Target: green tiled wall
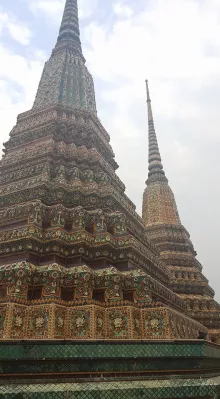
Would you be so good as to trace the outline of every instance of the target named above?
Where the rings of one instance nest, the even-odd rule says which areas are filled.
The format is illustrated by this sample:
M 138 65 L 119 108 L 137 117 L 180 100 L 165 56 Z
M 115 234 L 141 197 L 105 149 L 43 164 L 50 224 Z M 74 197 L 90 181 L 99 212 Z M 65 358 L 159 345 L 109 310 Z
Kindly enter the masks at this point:
M 12 376 L 15 380 L 15 374 L 19 374 L 21 379 L 10 384 L 7 379 L 0 378 L 0 398 L 14 399 L 59 399 L 63 398 L 80 399 L 166 399 L 206 398 L 220 399 L 220 377 L 210 378 L 203 376 L 203 370 L 208 368 L 210 375 L 220 369 L 220 349 L 215 345 L 202 341 L 191 341 L 132 342 L 128 343 L 106 342 L 93 342 L 89 341 L 79 342 L 29 342 L 0 342 L 0 377 L 4 375 Z M 63 375 L 68 374 L 74 382 L 57 380 L 56 373 Z M 36 381 L 28 379 L 31 374 L 39 379 L 39 373 L 45 374 L 47 380 Z M 190 380 L 189 378 L 192 369 L 201 371 L 201 375 L 196 380 L 194 374 Z M 114 375 L 118 377 L 127 371 L 127 381 L 119 381 Z M 173 375 L 155 374 L 159 371 L 174 370 Z M 79 373 L 86 373 L 81 383 L 76 383 Z M 97 382 L 84 383 L 84 380 L 91 381 L 89 373 L 96 373 L 93 377 Z M 182 380 L 174 373 L 183 369 Z M 139 376 L 140 372 L 145 372 L 143 379 Z M 48 383 L 53 380 L 60 383 Z M 151 377 L 147 377 L 149 370 Z
M 61 343 L 60 344 L 54 343 L 29 343 L 25 344 L 21 342 L 16 344 L 10 343 L 9 345 L 0 343 L 0 360 L 27 359 L 35 359 L 50 358 L 54 359 L 65 358 L 71 359 L 76 358 L 112 358 L 155 357 L 201 357 L 205 356 L 212 357 L 216 357 L 220 359 L 220 348 L 210 346 L 210 345 L 201 341 L 189 343 L 177 343 L 173 342 L 159 343 L 140 342 L 140 343 L 103 343 L 83 341 L 85 342 Z

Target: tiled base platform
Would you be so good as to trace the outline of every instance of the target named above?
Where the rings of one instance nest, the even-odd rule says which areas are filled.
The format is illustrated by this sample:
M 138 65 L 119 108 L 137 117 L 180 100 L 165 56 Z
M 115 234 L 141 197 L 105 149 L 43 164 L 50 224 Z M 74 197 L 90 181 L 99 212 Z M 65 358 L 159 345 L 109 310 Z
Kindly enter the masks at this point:
M 46 384 L 48 383 L 25 385 L 8 385 L 0 387 L 0 398 L 15 399 L 21 398 L 28 399 L 75 399 L 136 399 L 181 398 L 187 399 L 191 398 L 200 399 L 207 399 L 209 398 L 218 399 L 219 395 L 220 377 L 203 380 L 179 380 L 147 381 L 94 382 L 92 383 L 68 383 Z
M 72 398 L 77 399 L 134 399 L 155 398 L 168 399 L 175 398 L 216 399 L 220 398 L 220 346 L 203 341 L 139 341 L 123 342 L 72 341 L 6 342 L 0 342 L 0 398 L 17 399 L 25 398 L 50 399 Z

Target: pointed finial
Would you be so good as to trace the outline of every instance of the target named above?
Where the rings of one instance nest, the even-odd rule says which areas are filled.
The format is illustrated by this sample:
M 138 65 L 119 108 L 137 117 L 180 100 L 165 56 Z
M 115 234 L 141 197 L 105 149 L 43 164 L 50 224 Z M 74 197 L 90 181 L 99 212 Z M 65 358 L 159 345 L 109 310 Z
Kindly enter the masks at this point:
M 149 90 L 148 80 L 145 80 L 146 86 L 147 99 L 148 109 L 148 122 L 151 121 L 154 123 L 153 120 L 152 110 L 151 103 L 150 95 Z
M 148 80 L 145 80 L 146 86 L 147 99 L 148 111 L 148 126 L 149 148 L 149 164 L 148 168 L 149 170 L 147 184 L 151 181 L 160 180 L 167 180 L 164 173 L 158 144 L 155 130 L 152 109 L 149 89 Z
M 75 49 L 75 51 L 81 55 L 82 55 L 82 51 L 80 37 L 79 23 L 78 12 L 78 7 L 77 0 L 66 0 L 63 16 L 60 28 L 56 46 L 55 47 L 55 51 L 60 48 L 64 46 L 70 46 L 70 47 Z
M 147 102 L 151 101 L 150 96 L 148 82 L 147 78 L 145 81 L 146 85 L 147 100 Z

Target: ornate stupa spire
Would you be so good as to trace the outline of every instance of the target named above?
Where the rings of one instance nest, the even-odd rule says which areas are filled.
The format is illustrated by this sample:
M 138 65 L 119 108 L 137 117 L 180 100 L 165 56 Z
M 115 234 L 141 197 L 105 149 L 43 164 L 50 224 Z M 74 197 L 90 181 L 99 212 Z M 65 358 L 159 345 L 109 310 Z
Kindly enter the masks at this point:
M 148 178 L 148 182 L 158 180 L 162 180 L 167 181 L 163 168 L 162 162 L 161 161 L 161 157 L 158 144 L 157 139 L 154 123 L 152 108 L 149 90 L 148 81 L 147 79 L 146 82 L 147 101 L 148 111 L 148 126 L 149 148 L 149 163 L 148 170 L 149 168 Z
M 56 46 L 55 49 L 57 49 L 64 45 L 68 45 L 75 48 L 75 51 L 80 54 L 82 54 L 82 51 L 80 37 L 79 21 L 78 14 L 78 9 L 77 0 L 66 0 L 66 2 L 62 20 L 60 28 Z
M 162 163 L 155 129 L 151 102 L 149 90 L 148 81 L 146 80 L 147 101 L 148 111 L 148 126 L 149 148 L 149 167 L 148 178 L 146 182 L 147 186 L 144 192 L 143 201 L 143 213 L 142 213 L 145 225 L 150 226 L 153 224 L 169 223 L 180 224 L 180 220 L 175 200 L 173 193 L 168 184 L 168 179 L 166 178 Z
M 171 279 L 170 283 L 171 289 L 177 293 L 185 302 L 188 310 L 194 318 L 201 321 L 209 328 L 210 335 L 216 340 L 219 333 L 213 329 L 212 316 L 207 316 L 207 309 L 217 309 L 213 298 L 214 292 L 208 284 L 208 281 L 202 273 L 202 269 L 201 265 L 196 258 L 196 254 L 188 232 L 181 223 L 174 195 L 169 185 L 163 169 L 154 124 L 148 84 L 146 80 L 148 112 L 149 136 L 149 172 L 145 190 L 143 196 L 143 211 L 142 215 L 146 230 L 146 235 L 156 246 L 160 253 L 161 259 L 166 263 L 171 274 Z M 214 317 L 216 321 L 216 315 Z
M 34 110 L 43 109 L 56 105 L 62 105 L 77 109 L 89 111 L 96 115 L 96 106 L 94 86 L 92 77 L 85 65 L 85 59 L 82 53 L 79 25 L 77 0 L 66 0 L 63 16 L 56 44 L 49 61 L 46 62 L 38 89 L 33 108 Z

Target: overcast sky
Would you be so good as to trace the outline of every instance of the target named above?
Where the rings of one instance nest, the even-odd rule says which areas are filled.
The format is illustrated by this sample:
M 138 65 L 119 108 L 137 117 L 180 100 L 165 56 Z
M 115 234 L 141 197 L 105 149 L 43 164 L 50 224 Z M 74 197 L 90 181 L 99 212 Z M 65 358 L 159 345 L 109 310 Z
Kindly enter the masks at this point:
M 175 194 L 182 223 L 190 233 L 205 275 L 216 292 L 216 298 L 220 301 L 220 256 L 219 252 L 220 192 L 219 184 L 220 166 L 220 0 L 79 0 L 81 36 L 88 68 L 93 75 L 95 83 L 99 117 L 111 136 L 111 142 L 120 166 L 118 173 L 127 187 L 127 193 L 136 205 L 139 213 L 141 212 L 142 197 L 148 170 L 147 117 L 144 80 L 148 77 L 155 122 L 164 167 L 171 186 Z M 10 131 L 15 123 L 17 114 L 31 108 L 44 62 L 48 58 L 56 40 L 65 0 L 0 0 L 0 143 L 6 141 Z

